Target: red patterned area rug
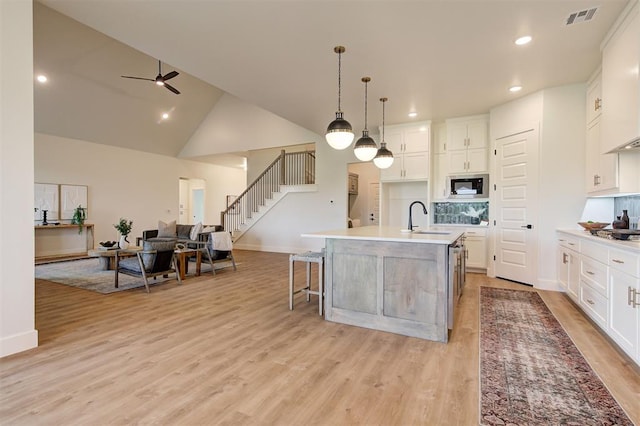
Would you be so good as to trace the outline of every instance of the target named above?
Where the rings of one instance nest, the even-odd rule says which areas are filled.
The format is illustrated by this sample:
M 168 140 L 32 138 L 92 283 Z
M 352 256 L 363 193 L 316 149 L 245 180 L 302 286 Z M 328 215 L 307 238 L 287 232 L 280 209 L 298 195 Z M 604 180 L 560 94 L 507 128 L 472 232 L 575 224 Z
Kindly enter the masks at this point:
M 480 308 L 480 423 L 484 425 L 634 425 L 586 361 L 550 311 L 536 292 L 481 287 Z

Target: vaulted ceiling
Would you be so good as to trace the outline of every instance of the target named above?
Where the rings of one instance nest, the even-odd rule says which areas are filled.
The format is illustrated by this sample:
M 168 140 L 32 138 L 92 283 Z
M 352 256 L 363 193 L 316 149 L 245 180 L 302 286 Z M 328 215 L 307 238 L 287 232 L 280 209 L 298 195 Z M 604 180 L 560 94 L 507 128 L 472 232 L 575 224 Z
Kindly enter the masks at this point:
M 50 73 L 50 84 L 36 87 L 36 131 L 176 156 L 225 92 L 322 136 L 337 107 L 337 55 L 332 51 L 335 45 L 347 46 L 342 58 L 342 109 L 358 135 L 364 126 L 364 87 L 360 77 L 369 76 L 369 127 L 374 133 L 381 120 L 380 96 L 387 96 L 386 124 L 488 113 L 490 108 L 546 87 L 586 81 L 600 62 L 600 44 L 628 0 L 572 0 L 366 1 L 180 0 L 116 1 L 42 0 L 34 5 L 34 71 Z M 120 78 L 120 74 L 154 78 L 158 71 L 157 57 L 165 62 L 163 73 L 176 69 L 181 74 L 170 82 L 183 93 L 178 96 L 147 81 Z M 565 25 L 569 14 L 598 6 L 591 21 Z M 516 47 L 513 40 L 525 34 L 533 36 L 532 44 Z M 233 146 L 219 146 L 211 152 L 236 152 Z M 515 84 L 524 86 L 516 95 L 506 89 Z M 160 120 L 162 111 L 172 114 L 169 120 Z M 408 118 L 409 111 L 417 112 L 417 118 Z M 225 141 L 211 140 L 212 147 Z

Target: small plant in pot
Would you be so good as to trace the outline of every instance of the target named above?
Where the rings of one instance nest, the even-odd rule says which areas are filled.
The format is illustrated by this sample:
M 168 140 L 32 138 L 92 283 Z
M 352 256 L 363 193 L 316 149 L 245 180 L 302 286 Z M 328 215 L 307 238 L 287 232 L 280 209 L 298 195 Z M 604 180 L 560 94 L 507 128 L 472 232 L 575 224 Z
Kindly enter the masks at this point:
M 84 208 L 80 205 L 74 209 L 73 217 L 72 215 L 71 225 L 72 224 L 78 224 L 79 234 L 82 233 L 83 227 L 83 225 L 86 219 L 86 208 Z
M 129 242 L 127 238 L 132 229 L 132 225 L 133 221 L 124 218 L 120 218 L 119 222 L 116 224 L 114 224 L 114 228 L 118 231 L 120 235 L 120 239 L 119 246 L 122 250 L 128 247 Z

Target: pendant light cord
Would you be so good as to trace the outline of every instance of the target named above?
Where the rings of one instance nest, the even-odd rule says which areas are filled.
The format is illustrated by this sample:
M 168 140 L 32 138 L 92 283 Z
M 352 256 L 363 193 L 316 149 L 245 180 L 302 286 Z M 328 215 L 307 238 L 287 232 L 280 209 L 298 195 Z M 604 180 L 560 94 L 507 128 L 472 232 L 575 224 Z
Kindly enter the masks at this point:
M 341 52 L 338 53 L 339 58 L 338 71 L 338 112 L 342 111 L 341 110 Z
M 365 115 L 364 130 L 367 131 L 368 131 L 367 126 L 367 110 L 368 88 L 368 81 L 365 81 L 365 102 L 364 109 Z
M 384 122 L 385 124 L 385 104 L 386 98 L 383 98 L 379 100 L 383 101 L 382 102 L 383 107 L 382 116 L 382 137 L 381 144 L 384 143 L 385 143 L 384 133 L 385 127 Z

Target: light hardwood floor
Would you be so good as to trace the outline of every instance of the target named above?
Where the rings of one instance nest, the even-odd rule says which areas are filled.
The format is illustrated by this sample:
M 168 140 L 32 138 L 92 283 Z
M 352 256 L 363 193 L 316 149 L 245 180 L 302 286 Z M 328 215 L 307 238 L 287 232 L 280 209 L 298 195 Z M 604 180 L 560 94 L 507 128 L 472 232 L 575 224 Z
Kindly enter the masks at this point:
M 36 325 L 41 340 L 38 348 L 0 360 L 0 424 L 90 425 L 147 423 L 180 425 L 225 424 L 340 425 L 344 424 L 421 425 L 474 425 L 478 423 L 478 297 L 480 285 L 532 290 L 527 287 L 471 273 L 456 316 L 456 324 L 448 345 L 324 321 L 317 313 L 317 303 L 306 303 L 299 293 L 294 311 L 288 311 L 288 255 L 237 250 L 238 272 L 227 269 L 212 277 L 188 278 L 180 287 L 174 282 L 153 287 L 149 295 L 142 289 L 104 295 L 43 281 L 36 282 Z M 542 292 L 543 297 L 593 367 L 634 422 L 640 424 L 640 376 L 637 370 L 592 326 L 561 293 Z M 297 268 L 301 282 L 304 278 L 303 268 Z

